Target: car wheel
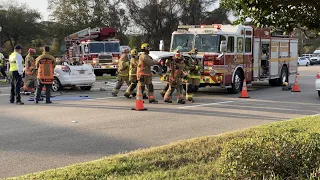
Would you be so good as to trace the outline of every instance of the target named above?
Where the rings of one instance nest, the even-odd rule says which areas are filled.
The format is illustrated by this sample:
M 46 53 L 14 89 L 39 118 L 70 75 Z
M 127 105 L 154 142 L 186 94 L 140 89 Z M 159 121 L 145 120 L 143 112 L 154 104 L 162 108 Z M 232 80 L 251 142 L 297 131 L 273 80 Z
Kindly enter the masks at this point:
M 307 61 L 306 66 L 309 66 L 309 63 Z
M 297 66 L 299 66 L 299 63 L 297 63 Z
M 55 92 L 62 90 L 62 86 L 59 80 L 57 79 L 59 78 L 54 78 L 52 86 L 52 91 Z
M 91 90 L 92 86 L 83 86 L 79 88 L 82 90 Z
M 320 98 L 320 91 L 318 91 L 318 95 Z
M 235 74 L 234 75 L 234 82 L 232 84 L 232 88 L 229 88 L 227 89 L 228 93 L 233 94 L 239 94 L 237 93 L 241 92 L 243 83 L 243 79 L 245 79 L 241 76 L 243 76 L 240 70 L 237 70 Z

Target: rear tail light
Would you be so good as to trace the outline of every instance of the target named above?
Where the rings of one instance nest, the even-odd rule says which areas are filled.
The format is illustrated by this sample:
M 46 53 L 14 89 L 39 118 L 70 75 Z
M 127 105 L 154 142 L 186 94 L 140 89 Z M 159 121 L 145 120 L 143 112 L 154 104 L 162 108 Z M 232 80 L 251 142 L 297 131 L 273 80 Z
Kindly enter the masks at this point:
M 70 68 L 67 66 L 61 66 L 61 70 L 64 72 L 70 72 Z
M 319 79 L 320 79 L 320 72 L 318 72 L 316 78 Z

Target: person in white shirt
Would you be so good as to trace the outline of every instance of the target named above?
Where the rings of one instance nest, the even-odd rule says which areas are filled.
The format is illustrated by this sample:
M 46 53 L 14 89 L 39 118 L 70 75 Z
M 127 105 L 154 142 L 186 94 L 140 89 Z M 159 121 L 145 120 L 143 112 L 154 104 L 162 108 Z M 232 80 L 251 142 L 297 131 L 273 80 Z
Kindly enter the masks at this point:
M 8 78 L 6 74 L 6 67 L 5 58 L 3 54 L 1 52 L 2 48 L 0 46 L 0 70 L 4 78 L 4 82 L 6 82 Z
M 11 74 L 11 88 L 10 103 L 14 103 L 16 96 L 16 102 L 18 105 L 22 105 L 25 104 L 21 101 L 21 97 L 20 92 L 24 66 L 23 68 L 23 57 L 21 56 L 22 48 L 20 45 L 16 45 L 18 46 L 15 46 L 14 51 L 9 57 L 10 68 L 9 70 Z

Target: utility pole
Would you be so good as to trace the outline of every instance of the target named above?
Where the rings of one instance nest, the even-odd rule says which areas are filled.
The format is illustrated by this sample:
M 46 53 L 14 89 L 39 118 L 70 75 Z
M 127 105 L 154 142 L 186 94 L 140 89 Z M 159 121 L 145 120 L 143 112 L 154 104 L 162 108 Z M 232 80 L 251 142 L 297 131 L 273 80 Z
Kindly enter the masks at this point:
M 1 36 L 2 38 L 1 30 L 2 32 L 2 27 L 0 25 L 0 49 L 2 46 L 2 41 Z

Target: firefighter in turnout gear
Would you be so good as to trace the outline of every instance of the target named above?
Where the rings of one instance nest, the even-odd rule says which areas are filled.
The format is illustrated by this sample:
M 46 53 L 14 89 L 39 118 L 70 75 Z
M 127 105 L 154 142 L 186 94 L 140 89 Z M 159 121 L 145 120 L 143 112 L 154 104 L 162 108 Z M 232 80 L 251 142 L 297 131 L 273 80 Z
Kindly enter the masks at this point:
M 170 74 L 170 71 L 167 67 L 167 70 L 165 74 L 161 77 L 161 80 L 166 81 L 166 83 L 163 89 L 160 93 L 160 94 L 163 98 L 165 95 L 165 94 L 169 88 L 169 82 L 168 82 Z M 165 60 L 167 61 L 161 62 L 161 66 L 164 66 L 162 67 L 166 66 L 166 62 L 170 61 L 167 59 Z
M 164 97 L 164 102 L 168 103 L 172 103 L 172 95 L 175 90 L 177 90 L 177 102 L 181 104 L 185 104 L 184 96 L 183 95 L 182 88 L 181 83 L 182 85 L 181 77 L 182 79 L 183 74 L 182 74 L 185 67 L 185 64 L 184 59 L 179 50 L 177 52 L 171 61 L 169 60 L 166 61 L 166 65 L 169 67 L 170 71 L 168 82 L 169 83 L 169 87 Z
M 23 89 L 26 91 L 24 92 L 29 92 L 34 93 L 35 91 L 36 84 L 36 79 L 37 75 L 36 72 L 35 61 L 34 57 L 33 57 L 36 52 L 37 51 L 31 48 L 28 50 L 28 54 L 25 59 L 25 70 L 26 78 Z
M 188 62 L 188 66 L 187 68 L 188 74 L 187 78 L 188 80 L 186 86 L 186 99 L 191 102 L 195 102 L 193 98 L 197 91 L 198 91 L 200 83 L 200 78 L 202 66 L 198 59 L 196 57 L 197 53 L 197 49 L 192 49 L 188 54 L 192 57 L 192 61 L 190 62 Z
M 159 102 L 155 100 L 154 93 L 154 87 L 152 83 L 152 79 L 151 66 L 159 64 L 158 63 L 158 62 L 153 60 L 149 55 L 149 49 L 150 51 L 149 44 L 145 43 L 141 45 L 141 50 L 142 52 L 139 58 L 137 70 L 138 76 L 137 75 L 138 83 L 138 87 L 139 85 L 144 93 L 145 86 L 146 86 L 148 90 L 148 95 L 149 103 L 157 103 Z
M 112 91 L 112 96 L 116 97 L 118 93 L 124 82 L 129 86 L 130 85 L 129 80 L 129 66 L 130 64 L 128 54 L 129 53 L 128 49 L 124 48 L 123 50 L 122 48 L 122 55 L 120 59 L 119 58 L 118 67 L 117 73 L 118 73 L 115 86 L 113 90 Z M 124 96 L 127 97 L 126 93 Z
M 37 80 L 37 87 L 36 98 L 35 103 L 39 103 L 37 102 L 40 101 L 41 92 L 44 85 L 46 89 L 46 104 L 48 104 L 52 103 L 50 100 L 51 97 L 50 93 L 52 84 L 54 79 L 54 70 L 56 65 L 56 61 L 54 57 L 49 54 L 50 49 L 49 46 L 45 46 L 44 49 L 43 54 L 36 59 Z
M 130 53 L 131 57 L 130 63 L 129 74 L 129 80 L 131 84 L 128 87 L 125 94 L 125 97 L 130 98 L 131 98 L 130 96 L 131 94 L 133 98 L 134 96 L 135 98 L 136 94 L 137 93 L 133 92 L 137 86 L 138 81 L 137 80 L 137 70 L 138 62 L 139 58 L 138 53 L 136 49 L 132 49 Z M 146 93 L 144 90 L 143 95 L 143 99 L 148 99 L 147 95 L 146 97 Z

